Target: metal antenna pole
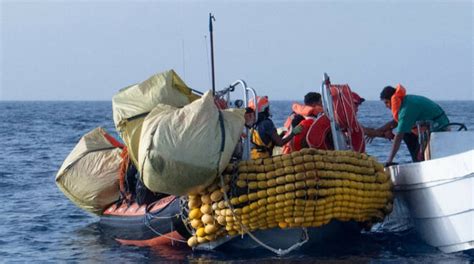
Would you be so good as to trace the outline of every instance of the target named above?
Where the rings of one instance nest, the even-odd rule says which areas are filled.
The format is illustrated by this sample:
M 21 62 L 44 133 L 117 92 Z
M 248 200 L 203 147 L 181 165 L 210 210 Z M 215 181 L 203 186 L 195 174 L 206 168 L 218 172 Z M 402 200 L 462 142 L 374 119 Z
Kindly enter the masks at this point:
M 212 80 L 212 91 L 214 96 L 215 94 L 215 79 L 214 62 L 214 56 L 213 37 L 213 21 L 215 21 L 215 17 L 211 14 L 213 13 L 209 13 L 209 24 L 210 38 L 211 56 L 211 62 Z

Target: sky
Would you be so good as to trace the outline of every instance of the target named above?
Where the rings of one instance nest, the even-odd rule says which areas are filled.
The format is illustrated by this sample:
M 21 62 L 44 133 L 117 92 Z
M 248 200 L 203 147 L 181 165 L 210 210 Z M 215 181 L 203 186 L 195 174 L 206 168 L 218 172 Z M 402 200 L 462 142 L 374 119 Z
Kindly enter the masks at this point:
M 213 13 L 216 19 L 214 26 L 214 42 L 216 89 L 222 89 L 238 79 L 243 79 L 261 95 L 268 95 L 271 100 L 301 100 L 308 91 L 319 91 L 324 72 L 328 72 L 333 83 L 348 83 L 354 91 L 369 100 L 378 100 L 381 89 L 387 85 L 403 84 L 409 94 L 420 94 L 436 100 L 473 100 L 473 1 L 234 1 L 30 1 L 0 0 L 0 100 L 109 100 L 122 88 L 145 80 L 152 75 L 173 68 L 191 88 L 203 91 L 211 89 L 209 33 L 209 12 Z

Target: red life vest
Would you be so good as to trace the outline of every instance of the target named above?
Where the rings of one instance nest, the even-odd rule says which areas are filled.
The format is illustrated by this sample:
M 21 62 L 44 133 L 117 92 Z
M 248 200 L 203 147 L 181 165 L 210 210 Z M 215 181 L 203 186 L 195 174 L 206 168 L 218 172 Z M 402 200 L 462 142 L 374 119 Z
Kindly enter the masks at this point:
M 294 136 L 293 141 L 293 151 L 297 151 L 302 149 L 304 147 L 314 148 L 321 149 L 333 149 L 331 137 L 331 131 L 329 118 L 323 113 L 316 117 L 308 118 L 300 123 L 303 128 L 301 133 Z M 306 142 L 306 146 L 303 145 L 304 140 Z
M 365 145 L 363 128 L 359 123 L 356 116 L 357 109 L 353 98 L 353 94 L 347 84 L 345 85 L 331 85 L 331 93 L 335 115 L 335 121 L 347 136 L 349 140 L 349 144 L 354 151 L 361 152 L 365 152 Z M 292 140 L 283 148 L 283 153 L 290 153 L 299 150 L 303 147 L 303 142 L 305 139 L 307 147 L 321 149 L 334 149 L 331 134 L 330 121 L 326 114 L 320 111 L 316 117 L 307 116 L 300 124 L 303 128 L 301 133 L 294 136 Z M 289 118 L 284 125 L 290 127 L 292 119 Z M 296 110 L 294 106 L 292 110 Z
M 284 127 L 288 130 L 286 131 L 290 131 L 292 121 L 296 115 L 300 115 L 306 118 L 306 119 L 317 116 L 319 114 L 323 112 L 323 110 L 321 106 L 313 106 L 315 107 L 300 104 L 298 103 L 293 103 L 292 108 L 293 112 L 287 119 L 284 124 Z M 287 154 L 292 152 L 296 150 L 294 147 L 295 143 L 295 136 L 292 140 L 283 146 L 282 151 L 283 154 Z M 303 131 L 299 134 L 304 135 L 305 135 L 307 131 L 303 126 Z M 299 146 L 302 144 L 298 143 L 296 144 Z M 301 147 L 300 146 L 297 150 L 301 149 Z

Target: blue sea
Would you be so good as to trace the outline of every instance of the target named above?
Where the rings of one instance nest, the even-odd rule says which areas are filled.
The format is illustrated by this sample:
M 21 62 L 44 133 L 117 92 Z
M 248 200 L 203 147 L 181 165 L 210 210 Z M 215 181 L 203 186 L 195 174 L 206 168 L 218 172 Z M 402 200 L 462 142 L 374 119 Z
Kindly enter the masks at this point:
M 102 232 L 98 223 L 98 217 L 88 214 L 72 204 L 55 185 L 55 175 L 64 160 L 83 134 L 101 125 L 116 136 L 113 124 L 111 102 L 10 102 L 0 101 L 0 209 L 0 263 L 23 263 L 27 262 L 42 263 L 122 263 L 185 262 L 205 263 L 214 262 L 253 262 L 276 263 L 296 262 L 303 263 L 474 263 L 474 251 L 445 254 L 419 240 L 413 231 L 396 234 L 365 234 L 354 240 L 348 241 L 344 239 L 336 246 L 293 252 L 288 256 L 278 257 L 265 251 L 237 252 L 194 252 L 185 245 L 144 248 L 120 245 Z M 474 101 L 441 101 L 440 104 L 453 122 L 465 123 L 469 129 L 474 129 Z M 360 107 L 359 118 L 362 124 L 369 127 L 379 126 L 390 119 L 390 113 L 380 101 L 367 101 Z M 376 139 L 367 148 L 368 153 L 377 157 L 382 163 L 386 160 L 391 143 L 383 139 Z M 287 101 L 272 102 L 271 109 L 276 126 L 281 126 L 286 116 L 290 112 L 291 102 Z M 407 162 L 411 159 L 404 145 L 396 158 L 398 162 Z

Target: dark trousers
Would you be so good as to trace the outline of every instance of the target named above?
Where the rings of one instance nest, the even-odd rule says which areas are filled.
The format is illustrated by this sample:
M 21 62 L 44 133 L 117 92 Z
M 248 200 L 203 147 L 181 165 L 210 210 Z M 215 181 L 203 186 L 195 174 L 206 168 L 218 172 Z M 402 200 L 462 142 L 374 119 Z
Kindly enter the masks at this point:
M 418 136 L 411 132 L 409 133 L 405 133 L 404 136 L 403 140 L 407 146 L 408 149 L 412 158 L 412 160 L 413 162 L 422 161 L 418 158 L 419 148 Z

